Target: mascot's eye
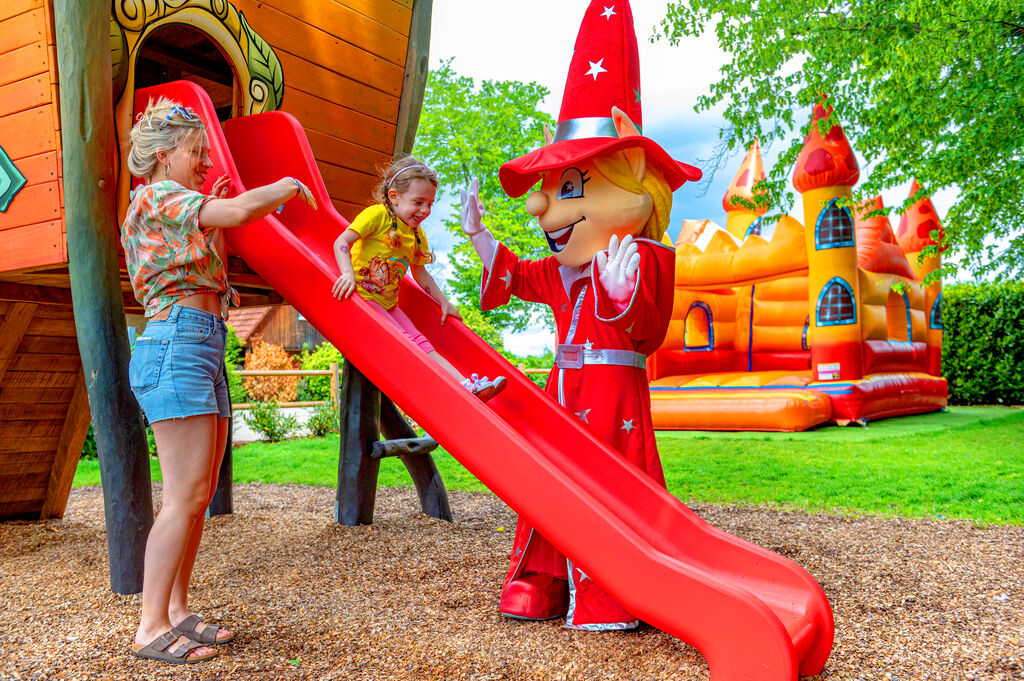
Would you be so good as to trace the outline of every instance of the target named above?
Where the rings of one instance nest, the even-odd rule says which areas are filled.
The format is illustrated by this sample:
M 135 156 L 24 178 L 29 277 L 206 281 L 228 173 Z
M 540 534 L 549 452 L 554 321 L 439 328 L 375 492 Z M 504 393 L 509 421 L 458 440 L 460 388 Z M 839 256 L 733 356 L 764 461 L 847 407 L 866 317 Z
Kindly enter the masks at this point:
M 560 179 L 560 187 L 558 191 L 557 200 L 583 197 L 583 186 L 589 179 L 578 169 L 574 167 L 564 171 Z

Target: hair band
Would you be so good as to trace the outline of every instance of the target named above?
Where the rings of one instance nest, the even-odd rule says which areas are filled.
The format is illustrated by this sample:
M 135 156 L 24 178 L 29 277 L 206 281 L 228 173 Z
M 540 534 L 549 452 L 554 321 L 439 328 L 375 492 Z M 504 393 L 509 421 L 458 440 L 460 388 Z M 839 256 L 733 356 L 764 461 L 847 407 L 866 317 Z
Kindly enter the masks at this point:
M 390 190 L 392 184 L 399 175 L 408 170 L 416 168 L 425 168 L 429 170 L 430 168 L 425 164 L 420 163 L 407 166 L 401 169 L 394 174 L 391 179 L 387 181 L 386 187 Z

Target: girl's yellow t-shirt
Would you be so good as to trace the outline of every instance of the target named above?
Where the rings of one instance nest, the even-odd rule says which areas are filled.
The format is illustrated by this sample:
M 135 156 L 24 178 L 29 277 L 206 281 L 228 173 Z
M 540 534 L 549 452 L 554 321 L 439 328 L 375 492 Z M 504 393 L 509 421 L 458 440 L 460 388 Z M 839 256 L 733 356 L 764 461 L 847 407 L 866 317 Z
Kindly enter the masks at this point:
M 403 277 L 410 266 L 424 265 L 430 262 L 429 248 L 423 229 L 411 227 L 398 218 L 392 218 L 383 204 L 377 204 L 363 210 L 348 227 L 360 234 L 360 239 L 354 243 L 351 249 L 351 257 L 356 280 L 356 289 L 363 298 L 378 303 L 389 311 L 397 304 L 399 287 Z M 388 234 L 394 224 L 397 228 L 399 243 L 397 248 L 391 246 Z

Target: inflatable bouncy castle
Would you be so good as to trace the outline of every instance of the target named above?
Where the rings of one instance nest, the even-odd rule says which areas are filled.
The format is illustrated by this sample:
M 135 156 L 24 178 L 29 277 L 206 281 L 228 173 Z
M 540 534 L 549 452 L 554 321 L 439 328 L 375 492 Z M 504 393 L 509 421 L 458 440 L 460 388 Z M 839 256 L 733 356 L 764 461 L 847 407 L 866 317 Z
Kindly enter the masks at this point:
M 800 431 L 822 423 L 865 423 L 870 419 L 932 411 L 946 407 L 947 383 L 941 376 L 941 283 L 923 284 L 924 277 L 939 266 L 939 255 L 920 257 L 924 248 L 941 237 L 941 227 L 930 199 L 920 200 L 905 213 L 895 235 L 878 197 L 852 210 L 844 204 L 859 176 L 858 162 L 838 123 L 823 137 L 814 124 L 797 161 L 792 181 L 803 200 L 804 224 L 785 214 L 771 223 L 752 202 L 754 186 L 765 174 L 758 144 L 752 145 L 722 203 L 727 213 L 725 229 L 708 220 L 685 220 L 677 241 L 674 313 L 666 339 L 648 363 L 654 423 L 657 429 Z M 813 122 L 828 115 L 824 103 L 814 107 Z

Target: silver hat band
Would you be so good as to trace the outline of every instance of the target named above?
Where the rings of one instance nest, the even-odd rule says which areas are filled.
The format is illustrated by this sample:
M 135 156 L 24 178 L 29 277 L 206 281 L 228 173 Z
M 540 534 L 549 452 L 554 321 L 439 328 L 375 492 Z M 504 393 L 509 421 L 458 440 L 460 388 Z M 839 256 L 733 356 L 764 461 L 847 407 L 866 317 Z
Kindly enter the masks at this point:
M 619 138 L 612 117 L 582 117 L 563 121 L 558 124 L 553 138 L 553 142 L 568 140 L 601 137 Z M 641 126 L 637 126 L 639 132 Z

